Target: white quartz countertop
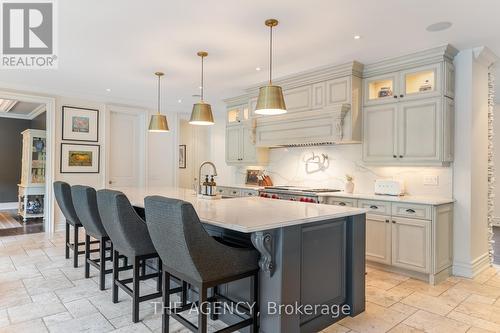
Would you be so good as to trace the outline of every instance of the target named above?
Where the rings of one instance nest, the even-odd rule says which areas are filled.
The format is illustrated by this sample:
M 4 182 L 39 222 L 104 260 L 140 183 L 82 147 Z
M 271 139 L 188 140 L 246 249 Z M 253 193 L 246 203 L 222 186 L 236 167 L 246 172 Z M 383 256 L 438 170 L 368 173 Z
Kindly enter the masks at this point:
M 265 189 L 263 188 L 265 187 L 256 185 L 238 184 L 219 184 L 218 187 L 233 188 L 241 189 L 256 190 Z
M 322 193 L 318 193 L 320 197 L 336 197 L 356 199 L 375 200 L 396 202 L 411 203 L 417 204 L 438 205 L 452 203 L 455 201 L 451 198 L 438 197 L 428 196 L 417 196 L 407 195 L 401 196 L 379 195 L 371 193 L 372 194 L 355 193 L 351 194 L 344 192 L 326 192 Z
M 139 188 L 135 187 L 113 188 L 123 192 L 134 206 L 144 207 L 144 197 L 156 195 L 188 201 L 193 205 L 202 222 L 232 230 L 248 233 L 314 222 L 366 213 L 365 209 L 309 203 L 287 201 L 256 197 L 248 197 L 213 200 L 202 199 L 197 197 L 192 189 L 160 187 Z

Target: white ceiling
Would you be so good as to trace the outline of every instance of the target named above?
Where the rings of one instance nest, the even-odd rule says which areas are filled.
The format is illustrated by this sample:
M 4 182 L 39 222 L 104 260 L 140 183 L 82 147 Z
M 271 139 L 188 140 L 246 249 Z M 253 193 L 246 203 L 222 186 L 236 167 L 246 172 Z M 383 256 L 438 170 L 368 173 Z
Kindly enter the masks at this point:
M 0 71 L 0 86 L 22 88 L 35 91 L 68 95 L 89 96 L 109 102 L 137 104 L 154 108 L 156 101 L 156 81 L 153 73 L 158 70 L 166 71 L 168 107 L 171 111 L 190 111 L 193 94 L 198 93 L 199 79 L 199 58 L 195 55 L 198 50 L 206 50 L 210 53 L 206 60 L 206 101 L 216 104 L 223 98 L 241 93 L 244 87 L 268 79 L 268 31 L 263 23 L 265 19 L 273 17 L 281 20 L 275 34 L 275 74 L 280 76 L 324 65 L 356 60 L 365 63 L 449 43 L 460 49 L 486 45 L 500 56 L 500 0 L 318 0 L 300 1 L 281 0 L 265 1 L 259 0 L 175 1 L 73 0 L 59 2 L 59 70 L 38 70 L 25 71 L 9 70 Z M 425 29 L 428 25 L 440 21 L 454 22 L 451 29 L 430 34 Z M 357 34 L 363 36 L 359 41 L 352 38 Z M 257 72 L 255 67 L 261 67 L 263 71 Z
M 41 104 L 19 101 L 19 102 L 15 104 L 13 108 L 9 110 L 9 114 L 16 114 L 20 115 L 27 116 L 41 106 Z

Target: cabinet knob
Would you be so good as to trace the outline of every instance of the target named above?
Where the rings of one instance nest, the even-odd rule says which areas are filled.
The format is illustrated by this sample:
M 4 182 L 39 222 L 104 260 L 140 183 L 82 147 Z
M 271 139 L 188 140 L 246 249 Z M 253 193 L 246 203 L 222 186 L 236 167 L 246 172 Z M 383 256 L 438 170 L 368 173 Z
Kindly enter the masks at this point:
M 399 155 L 399 158 L 403 158 L 403 155 Z
M 396 99 L 399 97 L 396 95 L 392 96 Z
M 393 158 L 397 158 L 397 155 L 393 155 Z
M 405 96 L 401 94 L 399 97 L 402 98 Z
M 392 223 L 395 224 L 397 222 L 393 220 L 392 219 Z
M 386 224 L 387 223 L 391 222 L 389 220 L 385 220 Z

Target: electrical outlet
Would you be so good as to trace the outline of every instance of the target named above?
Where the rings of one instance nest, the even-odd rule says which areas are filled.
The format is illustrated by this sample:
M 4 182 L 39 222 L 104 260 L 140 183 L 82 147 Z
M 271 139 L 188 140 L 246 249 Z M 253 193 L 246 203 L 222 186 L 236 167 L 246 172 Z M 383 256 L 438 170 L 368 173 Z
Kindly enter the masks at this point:
M 435 175 L 425 175 L 423 179 L 423 184 L 426 185 L 433 186 L 437 186 L 439 183 L 439 177 Z

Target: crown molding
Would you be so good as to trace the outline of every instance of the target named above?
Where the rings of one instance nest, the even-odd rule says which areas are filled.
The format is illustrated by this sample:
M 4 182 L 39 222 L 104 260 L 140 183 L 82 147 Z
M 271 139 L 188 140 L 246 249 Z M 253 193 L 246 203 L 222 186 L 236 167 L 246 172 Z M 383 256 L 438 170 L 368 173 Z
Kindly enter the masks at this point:
M 452 62 L 454 58 L 458 53 L 459 51 L 449 44 L 441 46 L 397 57 L 389 58 L 371 64 L 365 65 L 363 76 L 365 78 L 388 73 L 395 72 L 413 67 L 417 67 L 444 61 Z
M 342 77 L 351 76 L 356 76 L 361 77 L 363 72 L 364 65 L 362 63 L 355 61 L 350 62 L 338 65 L 328 65 L 296 73 L 275 79 L 273 79 L 273 84 L 281 86 L 284 89 L 289 89 L 297 87 L 316 83 L 330 80 Z M 245 90 L 249 96 L 257 95 L 259 88 L 268 84 L 268 80 L 251 86 Z
M 499 60 L 499 57 L 492 51 L 487 47 L 481 46 L 483 47 L 477 47 L 473 49 L 473 54 L 476 61 L 483 65 L 487 67 L 489 67 Z

